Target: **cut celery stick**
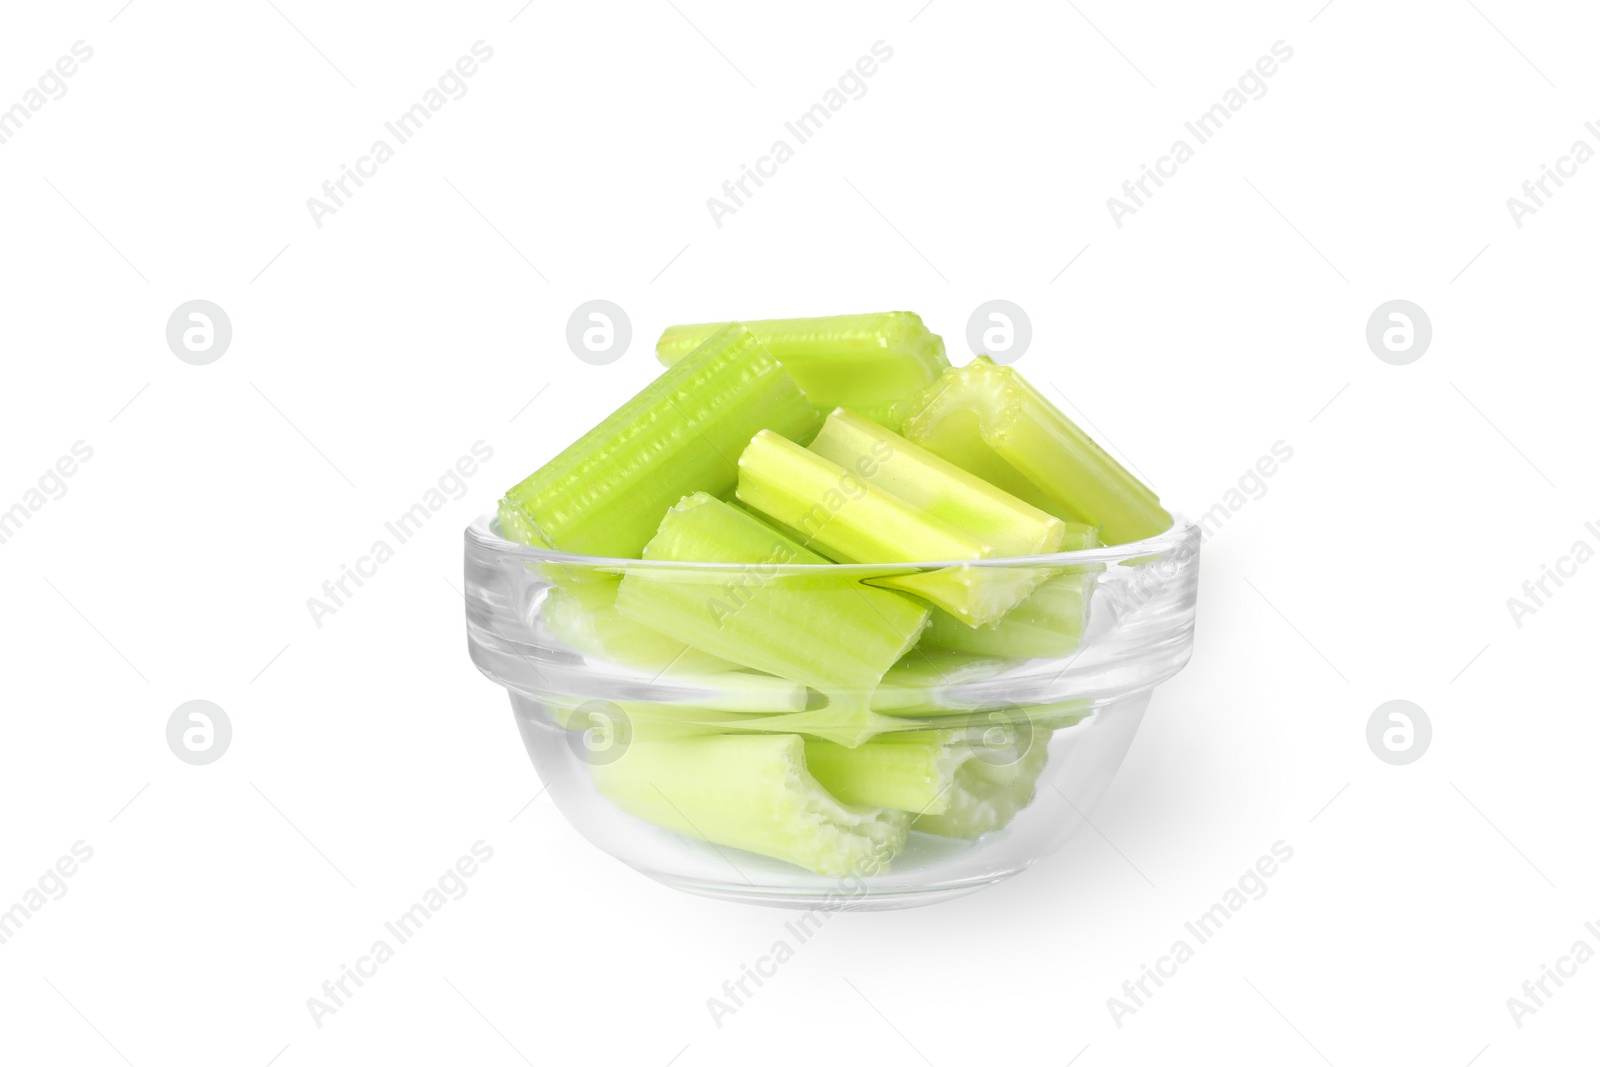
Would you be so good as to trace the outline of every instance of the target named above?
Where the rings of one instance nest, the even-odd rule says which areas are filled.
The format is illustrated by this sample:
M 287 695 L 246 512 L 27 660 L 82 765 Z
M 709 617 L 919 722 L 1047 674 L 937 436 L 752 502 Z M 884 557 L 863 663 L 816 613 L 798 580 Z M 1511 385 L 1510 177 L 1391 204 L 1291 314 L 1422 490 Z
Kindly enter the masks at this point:
M 874 486 L 860 476 L 770 430 L 755 434 L 740 457 L 736 495 L 740 501 L 800 532 L 824 554 L 842 561 L 875 563 L 975 559 L 995 554 L 991 546 L 944 520 L 924 514 L 917 507 Z
M 502 498 L 498 505 L 498 517 L 501 535 L 506 539 L 517 543 L 544 548 L 551 548 L 538 531 L 509 500 Z
M 994 712 L 969 704 L 939 703 L 936 694 L 924 692 L 914 713 L 908 704 L 904 710 L 862 715 L 859 709 L 805 706 L 802 688 L 795 694 L 784 693 L 774 685 L 780 681 L 765 675 L 731 672 L 703 679 L 707 687 L 721 687 L 716 694 L 703 700 L 686 699 L 680 702 L 606 701 L 611 709 L 602 718 L 626 721 L 635 737 L 662 738 L 738 733 L 799 734 L 848 748 L 907 734 L 960 731 L 973 746 L 983 745 L 994 725 Z M 1026 722 L 1041 731 L 1073 724 L 1088 714 L 1083 701 L 1012 709 L 999 750 L 1010 742 L 1011 720 Z M 574 697 L 542 698 L 554 723 L 569 729 L 586 729 L 595 724 L 593 716 L 584 713 L 595 701 Z
M 1090 602 L 1098 567 L 1091 573 L 1083 573 L 1088 568 L 1072 568 L 1069 573 L 1059 573 L 1039 585 L 1029 596 L 995 625 L 973 628 L 943 611 L 935 610 L 918 648 L 940 649 L 983 656 L 1003 656 L 1021 659 L 1060 658 L 1072 654 L 1079 646 L 1088 623 Z
M 973 699 L 957 700 L 949 693 L 954 687 L 991 678 L 1015 665 L 1015 660 L 926 647 L 926 630 L 922 641 L 886 673 L 873 695 L 871 705 L 873 710 L 887 716 L 927 717 L 969 714 L 981 703 Z
M 867 715 L 845 709 L 824 708 L 782 715 L 746 715 L 719 724 L 718 733 L 794 733 L 829 742 L 845 748 L 854 748 L 883 738 L 932 729 L 963 729 L 985 726 L 988 713 L 969 709 L 937 711 L 927 716 L 895 713 L 887 714 L 873 712 Z
M 914 397 L 886 404 L 863 404 L 853 405 L 845 410 L 853 411 L 876 424 L 891 430 L 898 431 L 903 424 L 905 417 L 910 411 L 915 398 Z
M 1000 557 L 1046 554 L 1061 551 L 1069 533 L 1064 521 L 986 482 L 891 431 L 841 407 L 830 413 L 809 449 L 930 516 L 952 524 L 992 547 Z M 1093 534 L 1092 527 L 1074 523 L 1076 539 Z
M 952 788 L 948 792 L 945 811 L 918 815 L 911 821 L 914 830 L 939 836 L 971 840 L 1006 826 L 1018 811 L 1032 801 L 1034 789 L 1032 780 L 1004 785 L 996 785 L 985 780 L 976 770 L 977 762 L 969 760 L 963 763 L 956 771 Z
M 799 532 L 811 546 L 835 561 L 869 563 L 974 560 L 996 555 L 994 548 L 977 537 L 867 482 L 863 478 L 771 431 L 764 430 L 754 436 L 739 459 L 738 499 L 753 509 Z M 1026 568 L 979 568 L 955 566 L 923 572 L 890 574 L 872 579 L 874 585 L 915 593 L 972 625 L 993 624 L 1021 600 L 1046 576 Z
M 744 513 L 749 515 L 764 525 L 776 531 L 789 540 L 804 547 L 807 540 L 806 536 L 798 531 L 749 506 L 735 496 L 724 501 Z
M 797 735 L 727 735 L 668 740 L 634 740 L 616 761 L 592 765 L 593 778 L 600 792 L 628 813 L 665 828 L 721 846 L 741 849 L 788 862 L 824 876 L 878 873 L 905 846 L 908 818 L 904 812 L 843 804 L 827 792 L 807 770 L 804 743 Z
M 915 643 L 925 624 L 929 611 L 897 593 L 863 587 L 857 580 L 825 573 L 796 575 L 779 572 L 784 564 L 818 564 L 827 562 L 745 512 L 701 492 L 686 497 L 667 512 L 655 537 L 644 547 L 644 559 L 729 564 L 726 568 L 688 569 L 633 568 L 623 577 L 616 603 L 622 615 L 724 659 L 845 697 L 856 693 L 860 709 L 886 670 Z
M 977 736 L 981 726 L 964 730 L 940 729 L 885 735 L 852 750 L 809 739 L 805 745 L 808 764 L 814 777 L 834 796 L 847 803 L 899 808 L 913 815 L 912 829 L 947 837 L 971 838 L 1002 828 L 1033 799 L 1038 777 L 1047 759 L 1050 730 L 1038 727 L 1014 732 L 1004 744 L 983 743 Z
M 1088 624 L 1092 594 L 1105 565 L 1097 564 L 1054 565 L 1044 569 L 1052 576 L 1040 584 L 1026 599 L 994 626 L 973 628 L 936 608 L 916 652 L 929 657 L 938 653 L 1012 657 L 1017 659 L 1062 658 L 1077 650 Z M 1093 526 L 1068 524 L 1068 537 L 1061 550 L 1065 552 L 1087 550 L 1099 545 Z M 916 656 L 908 656 L 904 662 L 915 660 Z
M 915 815 L 912 824 L 914 830 L 946 837 L 972 839 L 1004 827 L 1033 800 L 1038 778 L 1047 761 L 1051 730 L 1035 726 L 1025 740 L 1018 742 L 1019 752 L 996 759 L 967 758 L 956 768 L 943 811 Z
M 821 708 L 777 715 L 746 715 L 723 724 L 722 732 L 796 733 L 829 742 L 845 748 L 854 748 L 885 734 L 924 728 L 923 720 L 882 715 L 865 707 L 861 699 L 844 698 Z
M 637 558 L 666 510 L 686 493 L 700 491 L 723 495 L 734 487 L 737 457 L 752 434 L 767 427 L 807 440 L 821 420 L 789 375 L 747 330 L 732 324 L 714 335 L 551 461 L 507 492 L 501 511 L 501 528 L 506 537 L 531 537 L 564 552 Z
M 726 720 L 744 718 L 737 713 L 661 704 L 644 704 L 640 702 L 618 702 L 602 699 L 582 699 L 576 696 L 544 696 L 540 699 L 551 720 L 561 728 L 574 731 L 599 730 L 605 743 L 630 743 L 637 736 L 670 737 L 724 733 L 723 726 Z
M 702 674 L 665 675 L 677 687 L 687 689 L 696 688 L 702 691 L 677 702 L 670 702 L 660 705 L 670 715 L 673 709 L 691 705 L 712 712 L 732 712 L 741 715 L 799 714 L 805 712 L 814 696 L 820 701 L 820 695 L 814 694 L 802 683 L 761 672 L 740 669 Z
M 610 661 L 655 675 L 668 674 L 679 675 L 708 674 L 735 669 L 739 665 L 690 646 L 681 641 L 625 617 L 615 607 L 621 576 L 613 578 L 596 577 L 553 585 L 547 594 L 541 616 L 553 637 L 586 656 Z
M 908 311 L 809 318 L 750 321 L 743 323 L 786 368 L 814 404 L 825 409 L 840 405 L 850 407 L 895 429 L 913 398 L 949 368 L 942 339 L 929 332 L 918 316 Z M 673 366 L 724 324 L 669 326 L 657 343 L 657 356 L 664 365 Z
M 805 747 L 808 768 L 821 784 L 840 801 L 851 804 L 902 809 L 912 813 L 942 813 L 947 810 L 957 768 L 970 754 L 954 743 L 958 733 L 946 730 L 920 730 L 880 737 L 858 747 L 846 748 L 826 741 L 806 740 Z
M 618 705 L 632 712 L 636 707 L 641 714 L 667 718 L 683 713 L 711 716 L 706 721 L 737 722 L 741 716 L 793 715 L 806 711 L 814 696 L 820 703 L 821 697 L 813 694 L 801 683 L 764 673 L 739 668 L 704 674 L 664 675 L 674 688 L 685 693 L 681 699 L 651 701 L 619 700 Z
M 948 372 L 922 395 L 904 422 L 904 436 L 961 468 L 1061 518 L 1098 527 L 1102 542 L 1112 546 L 1162 533 L 1172 522 L 1153 492 L 1133 476 L 1010 367 L 1000 367 L 982 355 L 964 367 Z
M 948 729 L 969 731 L 973 745 L 988 744 L 992 737 L 996 714 L 992 695 L 980 703 L 953 700 L 948 694 L 943 701 L 933 704 L 920 714 L 907 709 L 887 713 L 882 717 L 900 720 L 897 728 L 880 730 L 882 734 L 900 733 L 910 729 Z M 1088 701 L 1080 699 L 1065 702 L 1011 707 L 1004 713 L 1002 743 L 1008 743 L 1013 734 L 1028 729 L 1043 732 L 1075 724 L 1088 716 L 1091 709 Z
M 733 710 L 734 690 L 728 690 L 726 702 L 714 698 L 706 703 L 675 703 L 626 700 L 600 701 L 575 697 L 542 698 L 551 718 L 558 725 L 568 729 L 587 729 L 597 723 L 592 713 L 598 703 L 602 719 L 625 722 L 632 737 L 676 737 L 745 731 L 757 723 L 777 722 L 800 711 L 804 704 L 804 688 L 799 686 L 799 703 L 791 707 L 781 706 L 790 702 L 788 695 L 759 683 L 746 689 L 741 682 L 734 687 L 745 691 L 749 699 L 743 702 L 752 709 L 765 707 L 766 713 Z M 781 682 L 768 676 L 749 674 L 748 679 Z M 765 733 L 789 732 L 757 726 L 754 731 Z M 731 674 L 722 674 L 718 679 L 728 679 Z M 746 672 L 731 672 L 735 677 Z

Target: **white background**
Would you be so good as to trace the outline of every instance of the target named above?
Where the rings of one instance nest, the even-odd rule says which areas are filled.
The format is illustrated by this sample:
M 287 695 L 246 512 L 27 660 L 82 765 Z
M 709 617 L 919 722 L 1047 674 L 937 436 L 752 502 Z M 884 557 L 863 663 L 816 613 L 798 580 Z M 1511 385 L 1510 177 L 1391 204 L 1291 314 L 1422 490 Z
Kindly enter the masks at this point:
M 103 0 L 8 8 L 0 38 L 0 107 L 12 105 L 79 39 L 95 55 L 0 151 L 2 351 L 0 510 L 15 504 L 80 439 L 94 455 L 0 550 L 5 659 L 0 909 L 15 903 L 79 839 L 94 855 L 0 952 L 0 1060 L 91 1064 L 578 1063 L 1167 1063 L 1198 1057 L 1290 1064 L 1573 1062 L 1592 1055 L 1600 962 L 1588 964 L 1518 1029 L 1505 1002 L 1600 920 L 1593 659 L 1600 562 L 1586 566 L 1519 628 L 1505 602 L 1597 523 L 1593 302 L 1600 163 L 1590 164 L 1518 229 L 1505 202 L 1600 118 L 1594 15 L 1582 6 L 1481 1 L 1179 4 L 738 4 L 721 2 L 369 4 Z M 653 336 L 670 322 L 910 307 L 962 354 L 971 309 L 999 296 L 1028 310 L 1035 337 L 1018 370 L 1050 384 L 1178 510 L 1199 516 L 1281 439 L 1295 455 L 1207 544 L 1194 662 L 1162 690 L 1090 830 L 1013 882 L 931 909 L 836 918 L 720 1029 L 705 1002 L 779 936 L 786 913 L 699 900 L 655 885 L 586 845 L 542 796 L 500 693 L 466 659 L 459 585 L 462 526 L 653 374 Z M 319 1029 L 305 1003 L 479 839 L 495 850 L 469 888 Z M 1120 1028 L 1105 1004 L 1279 839 L 1295 853 L 1256 900 Z M 1115 227 L 1105 203 L 1281 39 L 1294 57 L 1142 210 Z M 454 99 L 319 230 L 305 205 L 480 38 L 495 52 Z M 881 39 L 894 57 L 720 229 L 704 204 Z M 481 439 L 495 457 L 320 629 L 305 604 Z M 1372 309 L 1395 297 L 1416 301 L 1433 320 L 1432 348 L 1409 367 L 1380 363 L 1363 338 Z M 592 297 L 625 307 L 635 338 L 621 362 L 590 367 L 566 349 L 566 317 Z M 197 697 L 225 708 L 235 736 L 219 763 L 193 768 L 167 750 L 168 715 Z M 180 363 L 163 336 L 172 309 L 200 297 L 228 311 L 233 345 L 209 367 Z M 1395 697 L 1424 707 L 1435 734 L 1421 761 L 1393 768 L 1367 750 L 1367 717 Z

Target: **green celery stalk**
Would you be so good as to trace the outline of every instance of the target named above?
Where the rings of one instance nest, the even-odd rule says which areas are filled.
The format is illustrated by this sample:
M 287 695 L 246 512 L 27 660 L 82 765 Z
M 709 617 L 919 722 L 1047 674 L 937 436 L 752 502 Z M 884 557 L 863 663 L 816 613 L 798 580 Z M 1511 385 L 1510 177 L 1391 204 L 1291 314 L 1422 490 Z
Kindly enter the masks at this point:
M 899 726 L 879 731 L 885 735 L 919 729 L 969 730 L 976 745 L 978 739 L 991 737 L 990 731 L 996 727 L 996 713 L 993 698 L 969 701 L 956 699 L 954 694 L 946 693 L 918 711 L 908 706 L 884 713 L 883 718 L 898 720 Z M 1089 714 L 1089 702 L 1080 699 L 1054 703 L 1008 707 L 1000 726 L 1007 740 L 1020 731 L 1025 721 L 1034 732 L 1044 732 L 1078 723 Z
M 741 502 L 803 534 L 825 554 L 845 562 L 910 562 L 924 560 L 976 559 L 995 554 L 993 548 L 969 533 L 875 486 L 851 471 L 769 430 L 756 433 L 740 457 L 736 496 Z
M 873 404 L 856 404 L 846 408 L 881 426 L 897 432 L 903 424 L 905 418 L 912 408 L 916 396 L 912 396 L 891 403 Z
M 888 668 L 914 644 L 926 623 L 928 611 L 907 598 L 885 590 L 867 588 L 854 579 L 825 573 L 783 574 L 778 569 L 787 564 L 821 564 L 827 562 L 744 511 L 704 493 L 693 493 L 671 507 L 644 551 L 645 560 L 730 564 L 727 568 L 681 569 L 631 568 L 622 579 L 615 606 L 622 615 L 723 659 L 811 686 L 865 708 L 866 698 Z
M 995 555 L 995 549 L 972 534 L 868 482 L 855 473 L 769 430 L 755 434 L 740 458 L 736 495 L 742 503 L 807 537 L 806 545 L 839 562 L 898 563 L 983 559 Z M 874 585 L 915 593 L 972 625 L 992 624 L 1023 599 L 1044 576 L 1028 569 L 951 566 L 926 572 L 886 575 L 872 579 Z
M 914 830 L 945 837 L 975 839 L 983 834 L 1001 829 L 1034 799 L 1038 778 L 1048 759 L 1048 745 L 1052 731 L 1035 725 L 1024 740 L 1018 742 L 1019 752 L 1004 755 L 1012 762 L 998 762 L 974 757 L 963 760 L 957 768 L 942 811 L 917 814 L 911 823 Z
M 1072 654 L 1079 646 L 1088 623 L 1094 577 L 1074 568 L 1071 573 L 1058 574 L 1039 585 L 1027 598 L 995 625 L 972 628 L 950 614 L 936 610 L 918 648 L 938 649 L 983 656 L 1005 656 L 1020 659 L 1061 658 Z
M 694 838 L 779 859 L 822 875 L 839 876 L 886 869 L 887 862 L 905 846 L 908 818 L 905 812 L 840 803 L 807 770 L 805 745 L 799 736 L 752 734 L 666 739 L 635 739 L 614 762 L 596 763 L 591 768 L 596 787 L 621 809 L 641 819 Z
M 594 577 L 551 586 L 540 614 L 551 634 L 563 643 L 586 656 L 606 660 L 656 675 L 667 673 L 675 675 L 711 674 L 736 669 L 737 664 L 694 648 L 673 637 L 622 616 L 616 606 L 621 577 Z
M 912 400 L 949 368 L 942 339 L 928 331 L 918 316 L 907 311 L 808 318 L 760 320 L 743 323 L 786 368 L 814 404 L 824 409 L 840 406 L 853 408 L 891 428 L 897 428 Z M 720 323 L 668 326 L 657 343 L 657 356 L 664 365 L 673 366 L 724 325 Z
M 992 627 L 972 628 L 936 608 L 916 651 L 931 655 L 939 651 L 976 656 L 1005 656 L 1019 659 L 1062 658 L 1076 651 L 1088 626 L 1092 595 L 1104 567 L 1103 563 L 1047 567 L 1050 576 L 1004 618 Z M 1064 552 L 1081 551 L 1099 546 L 1094 527 L 1069 523 L 1067 540 L 1060 549 Z
M 982 355 L 964 367 L 946 373 L 920 397 L 903 425 L 904 436 L 974 475 L 1064 519 L 1097 527 L 1104 544 L 1115 545 L 1152 536 L 1169 528 L 1172 520 L 1155 495 L 1011 368 L 997 365 Z
M 926 630 L 922 641 L 885 674 L 870 702 L 873 710 L 887 716 L 904 717 L 939 717 L 971 714 L 977 706 L 974 701 L 953 699 L 948 692 L 955 687 L 987 679 L 1003 673 L 1015 665 L 1016 660 L 926 647 Z
M 850 750 L 824 741 L 805 741 L 807 763 L 813 775 L 830 793 L 846 803 L 900 808 L 912 816 L 911 829 L 941 836 L 970 839 L 1002 828 L 1034 798 L 1037 780 L 1047 760 L 1051 729 L 1036 726 L 1022 731 L 1012 730 L 1010 740 L 998 745 L 981 743 L 981 725 L 963 729 L 933 729 L 883 736 Z
M 752 434 L 767 427 L 807 440 L 821 420 L 787 372 L 748 331 L 734 323 L 718 331 L 555 458 L 507 492 L 500 512 L 503 535 L 572 553 L 636 558 L 654 533 L 661 515 L 687 492 L 726 494 L 736 482 L 736 458 Z
M 845 697 L 820 708 L 774 715 L 746 715 L 722 724 L 722 732 L 794 733 L 826 741 L 845 748 L 854 748 L 885 734 L 922 728 L 921 721 L 881 714 L 864 706 L 863 700 Z
M 551 548 L 538 531 L 519 509 L 506 498 L 502 498 L 497 509 L 501 535 L 506 539 L 518 543 L 543 548 Z
M 598 713 L 609 728 L 611 718 L 619 715 L 632 738 L 669 738 L 745 731 L 753 723 L 776 722 L 801 711 L 804 705 L 804 688 L 797 687 L 799 702 L 792 701 L 789 694 L 766 684 L 782 682 L 765 675 L 747 674 L 753 685 L 726 681 L 746 672 L 731 672 L 718 676 L 720 682 L 733 685 L 725 701 L 714 698 L 706 702 L 600 701 L 604 709 Z M 574 697 L 544 697 L 543 701 L 553 721 L 564 729 L 585 730 L 597 725 L 592 705 L 597 702 Z M 775 733 L 788 731 L 755 727 L 756 732 Z M 750 711 L 736 710 L 736 701 L 741 699 Z
M 879 737 L 852 749 L 825 741 L 808 739 L 805 743 L 807 765 L 820 783 L 843 803 L 901 809 L 911 813 L 944 813 L 948 808 L 958 766 L 970 755 L 953 742 L 957 735 L 955 731 L 927 729 Z
M 949 522 L 992 547 L 998 556 L 1019 556 L 1060 552 L 1068 537 L 1067 523 L 984 481 L 889 430 L 843 408 L 833 410 L 808 449 L 857 474 L 866 481 L 934 517 Z M 1074 524 L 1077 538 L 1093 532 L 1091 527 Z

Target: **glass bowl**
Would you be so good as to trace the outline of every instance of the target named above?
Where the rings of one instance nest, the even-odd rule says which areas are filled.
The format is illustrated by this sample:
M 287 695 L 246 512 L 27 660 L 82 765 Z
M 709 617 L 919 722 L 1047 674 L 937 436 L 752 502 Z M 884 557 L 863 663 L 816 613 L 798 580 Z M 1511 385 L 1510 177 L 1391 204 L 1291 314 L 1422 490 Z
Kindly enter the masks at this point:
M 723 899 L 807 909 L 876 910 L 930 903 L 971 892 L 1017 874 L 1064 844 L 1092 812 L 1128 750 L 1155 687 L 1182 669 L 1192 650 L 1201 532 L 1183 518 L 1159 536 L 1114 547 L 1014 559 L 886 565 L 684 563 L 575 556 L 506 541 L 490 515 L 465 530 L 465 593 L 469 654 L 482 672 L 507 690 L 523 744 L 559 810 L 590 842 L 638 871 L 678 889 Z M 776 605 L 775 626 L 813 627 L 819 657 L 839 655 L 845 627 L 816 621 L 849 617 L 887 584 L 903 588 L 926 576 L 1037 591 L 1050 582 L 1053 615 L 1025 618 L 940 650 L 919 641 L 876 686 L 803 685 L 683 644 L 696 635 L 618 603 L 618 589 L 666 591 L 692 605 L 702 598 L 711 618 Z

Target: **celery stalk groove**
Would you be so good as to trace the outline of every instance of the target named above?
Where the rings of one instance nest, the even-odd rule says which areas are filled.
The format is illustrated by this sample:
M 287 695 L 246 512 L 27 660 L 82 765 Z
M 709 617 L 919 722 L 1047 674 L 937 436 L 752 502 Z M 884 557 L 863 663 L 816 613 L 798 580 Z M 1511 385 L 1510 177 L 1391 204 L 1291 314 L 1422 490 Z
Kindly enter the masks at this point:
M 1104 544 L 1115 545 L 1152 536 L 1170 528 L 1171 519 L 1154 494 L 1010 367 L 1000 367 L 982 355 L 966 366 L 948 372 L 922 395 L 903 426 L 905 435 L 931 452 L 1042 509 L 1069 520 L 1098 527 Z
M 896 429 L 911 401 L 949 367 L 942 339 L 928 331 L 918 316 L 908 311 L 809 318 L 758 320 L 743 323 L 786 368 L 813 403 L 824 409 L 845 405 L 884 425 Z M 713 323 L 667 327 L 657 344 L 657 356 L 664 365 L 673 366 L 724 325 Z
M 508 537 L 529 537 L 565 552 L 637 558 L 667 509 L 688 492 L 703 491 L 719 495 L 731 490 L 737 477 L 736 458 L 753 433 L 769 427 L 800 438 L 809 438 L 821 420 L 789 375 L 749 332 L 734 323 L 711 337 L 547 464 L 507 492 L 501 511 L 503 533 Z

